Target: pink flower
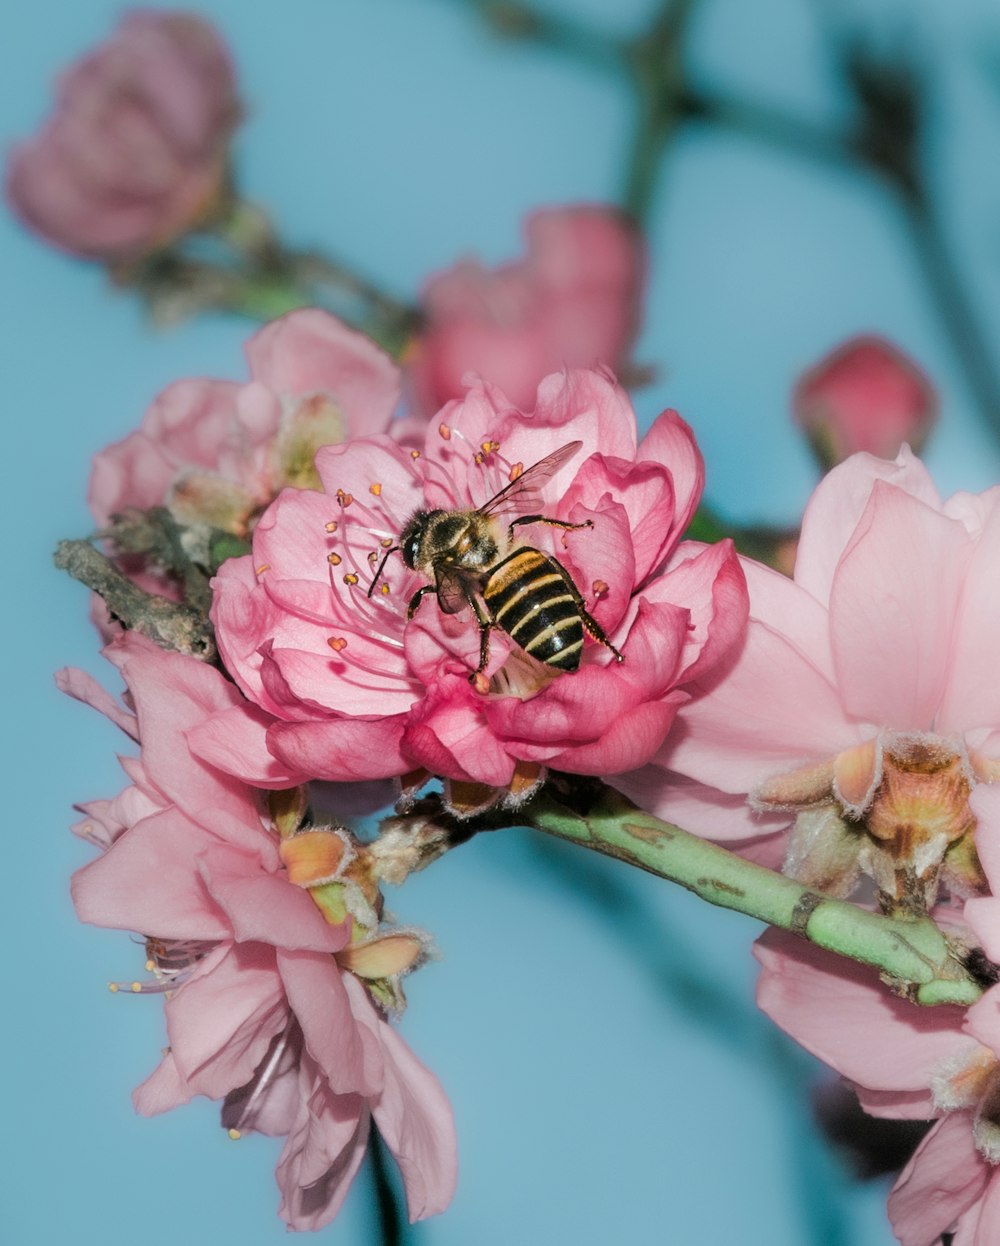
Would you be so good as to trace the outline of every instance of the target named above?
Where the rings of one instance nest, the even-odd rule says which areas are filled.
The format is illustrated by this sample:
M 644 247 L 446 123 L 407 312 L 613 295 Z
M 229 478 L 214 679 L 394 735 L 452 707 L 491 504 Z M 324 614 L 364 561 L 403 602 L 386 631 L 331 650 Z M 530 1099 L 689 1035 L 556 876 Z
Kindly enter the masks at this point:
M 605 373 L 577 372 L 543 381 L 533 414 L 520 413 L 493 387 L 480 386 L 443 410 L 422 451 L 407 452 L 384 437 L 321 450 L 316 463 L 326 492 L 285 491 L 254 531 L 253 556 L 227 562 L 215 579 L 213 616 L 223 661 L 259 712 L 222 714 L 197 733 L 195 746 L 222 768 L 275 785 L 298 782 L 302 775 L 339 780 L 399 776 L 418 768 L 458 781 L 500 789 L 546 766 L 581 773 L 614 773 L 643 763 L 660 745 L 691 682 L 724 662 L 741 634 L 745 605 L 743 582 L 731 546 L 677 545 L 701 494 L 702 464 L 690 432 L 674 412 L 663 413 L 639 446 L 628 400 Z M 488 636 L 488 663 L 479 675 L 481 627 L 456 587 L 447 613 L 431 594 L 408 621 L 407 603 L 433 583 L 433 571 L 411 570 L 400 555 L 390 554 L 375 584 L 376 566 L 416 512 L 478 507 L 535 463 L 577 441 L 582 443 L 530 499 L 529 511 L 586 528 L 568 531 L 541 524 L 522 527 L 522 542 L 558 559 L 623 660 L 620 664 L 607 644 L 585 642 L 578 671 L 562 671 L 531 658 L 499 628 Z M 512 511 L 489 527 L 503 546 Z
M 127 14 L 111 38 L 73 66 L 60 78 L 56 111 L 38 136 L 13 149 L 8 166 L 7 195 L 14 209 L 26 224 L 55 245 L 79 255 L 113 261 L 134 259 L 171 241 L 210 215 L 225 191 L 227 149 L 230 135 L 241 114 L 230 55 L 212 25 L 191 14 L 139 10 Z
M 527 258 L 490 271 L 474 260 L 464 260 L 428 281 L 422 298 L 426 324 L 409 361 L 408 372 L 415 403 L 429 415 L 446 402 L 463 395 L 467 373 L 475 373 L 498 386 L 518 408 L 530 408 L 539 382 L 548 374 L 563 367 L 591 367 L 602 363 L 623 374 L 638 326 L 644 271 L 644 256 L 639 235 L 621 214 L 603 206 L 536 211 L 526 221 Z
M 714 838 L 736 840 L 794 826 L 786 868 L 812 885 L 846 895 L 860 868 L 875 878 L 882 893 L 910 912 L 932 902 L 944 854 L 951 884 L 962 895 L 982 889 L 974 854 L 957 850 L 975 823 L 966 801 L 973 784 L 1000 774 L 1000 684 L 992 678 L 1000 613 L 994 570 L 1000 558 L 1000 490 L 942 501 L 923 467 L 906 448 L 893 463 L 857 454 L 821 481 L 805 514 L 793 581 L 744 559 L 750 594 L 750 621 L 741 655 L 724 676 L 702 681 L 701 694 L 685 711 L 685 731 L 670 739 L 652 766 L 618 784 L 661 814 Z M 915 809 L 923 811 L 911 843 L 903 843 L 896 830 Z
M 791 401 L 795 420 L 804 429 L 824 469 L 829 469 L 856 452 L 867 452 L 886 459 L 896 456 L 905 442 L 917 453 L 924 443 L 937 417 L 937 397 L 932 384 L 922 370 L 892 343 L 880 337 L 864 335 L 846 341 L 809 370 L 798 381 Z
M 761 1008 L 808 1050 L 823 1059 L 852 1083 L 864 1109 L 872 1115 L 919 1120 L 941 1116 L 900 1176 L 889 1199 L 888 1210 L 896 1235 L 903 1246 L 936 1246 L 943 1232 L 956 1232 L 955 1242 L 970 1246 L 992 1246 L 1000 1232 L 1000 1184 L 995 1166 L 1000 1159 L 1000 1065 L 995 1048 L 983 1045 L 983 1019 L 997 1008 L 988 994 L 968 1012 L 952 1005 L 924 1009 L 889 993 L 872 969 L 849 962 L 786 934 L 771 929 L 754 949 L 763 969 L 757 995 Z
M 95 455 L 88 500 L 98 524 L 107 525 L 111 515 L 130 507 L 169 506 L 180 522 L 203 522 L 238 536 L 246 536 L 257 516 L 284 486 L 319 487 L 312 459 L 320 445 L 387 431 L 399 398 L 399 372 L 388 356 L 368 339 L 323 310 L 296 310 L 260 329 L 245 345 L 251 380 L 246 383 L 203 379 L 179 380 L 163 391 L 147 412 L 139 429 Z
M 412 1219 L 441 1211 L 450 1199 L 456 1176 L 452 1117 L 441 1087 L 398 1038 L 359 979 L 337 962 L 350 954 L 351 922 L 329 923 L 306 889 L 292 884 L 283 864 L 284 850 L 264 810 L 263 795 L 208 765 L 189 750 L 186 737 L 206 716 L 236 709 L 241 695 L 219 672 L 190 658 L 164 652 L 130 632 L 106 651 L 125 678 L 135 707 L 135 721 L 116 715 L 142 741 L 141 757 L 124 763 L 133 785 L 97 829 L 105 853 L 73 877 L 73 898 L 83 921 L 143 933 L 153 980 L 132 985 L 132 991 L 164 991 L 169 1047 L 159 1067 L 134 1093 L 136 1108 L 146 1114 L 168 1110 L 200 1094 L 226 1101 L 225 1124 L 289 1136 L 277 1170 L 284 1217 L 293 1228 L 316 1228 L 334 1218 L 362 1157 L 372 1119 L 401 1165 Z M 67 690 L 101 707 L 107 698 L 78 672 L 62 678 Z

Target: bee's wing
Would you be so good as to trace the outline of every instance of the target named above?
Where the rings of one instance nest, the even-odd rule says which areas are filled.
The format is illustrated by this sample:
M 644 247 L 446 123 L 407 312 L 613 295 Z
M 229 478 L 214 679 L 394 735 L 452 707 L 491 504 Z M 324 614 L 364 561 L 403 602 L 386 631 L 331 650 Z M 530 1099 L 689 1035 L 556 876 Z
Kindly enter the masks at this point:
M 438 565 L 435 569 L 435 584 L 437 599 L 441 610 L 447 614 L 456 614 L 469 605 L 466 589 L 461 579 L 449 568 Z
M 506 515 L 513 518 L 540 512 L 542 505 L 541 488 L 582 446 L 583 442 L 578 440 L 566 444 L 526 469 L 514 480 L 496 494 L 479 509 L 480 514 L 492 516 Z

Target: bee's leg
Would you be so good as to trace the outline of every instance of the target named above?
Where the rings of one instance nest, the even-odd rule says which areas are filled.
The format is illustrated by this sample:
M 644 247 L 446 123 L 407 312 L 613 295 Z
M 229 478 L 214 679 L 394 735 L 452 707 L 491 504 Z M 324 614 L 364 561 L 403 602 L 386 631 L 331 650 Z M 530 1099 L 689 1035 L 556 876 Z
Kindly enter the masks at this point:
M 610 641 L 600 625 L 587 611 L 584 600 L 571 576 L 558 560 L 550 556 L 550 560 L 560 572 L 573 599 L 585 630 L 594 639 L 606 647 L 612 652 L 619 663 L 624 661 L 624 656 Z
M 515 527 L 527 524 L 539 523 L 567 530 L 576 530 L 593 527 L 593 521 L 589 520 L 579 523 L 573 523 L 552 519 L 542 515 L 530 515 L 514 519 L 508 527 L 508 541 L 512 541 Z
M 496 625 L 486 611 L 483 605 L 474 594 L 469 593 L 468 598 L 469 603 L 475 613 L 480 630 L 480 655 L 479 664 L 476 670 L 470 674 L 469 680 L 477 690 L 484 691 L 480 686 L 482 679 L 483 673 L 489 661 L 490 645 L 490 633 Z
M 425 595 L 435 591 L 435 585 L 425 585 L 416 591 L 410 600 L 407 609 L 407 620 L 411 619 L 415 613 Z

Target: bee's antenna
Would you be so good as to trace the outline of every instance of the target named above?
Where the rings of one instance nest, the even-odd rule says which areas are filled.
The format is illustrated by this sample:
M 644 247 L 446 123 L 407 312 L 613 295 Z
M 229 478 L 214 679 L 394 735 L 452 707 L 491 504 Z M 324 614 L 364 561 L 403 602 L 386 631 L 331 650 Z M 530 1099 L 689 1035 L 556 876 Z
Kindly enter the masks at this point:
M 372 582 L 366 595 L 370 599 L 379 580 L 386 562 L 391 554 L 397 551 L 402 547 L 395 545 L 388 549 L 380 562 Z

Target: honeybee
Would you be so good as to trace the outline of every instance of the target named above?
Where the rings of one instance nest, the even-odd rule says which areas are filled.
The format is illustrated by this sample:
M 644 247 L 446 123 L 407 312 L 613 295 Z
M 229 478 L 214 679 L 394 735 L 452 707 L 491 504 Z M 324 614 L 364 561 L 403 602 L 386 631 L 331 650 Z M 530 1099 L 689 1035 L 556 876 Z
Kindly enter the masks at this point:
M 578 524 L 552 519 L 539 512 L 541 487 L 583 446 L 580 440 L 567 444 L 531 466 L 477 509 L 418 510 L 405 525 L 397 544 L 385 553 L 367 595 L 371 597 L 389 555 L 399 550 L 406 566 L 434 580 L 416 591 L 408 604 L 407 618 L 411 619 L 426 595 L 435 592 L 440 610 L 449 615 L 471 607 L 480 628 L 480 663 L 468 679 L 477 687 L 488 663 L 490 634 L 495 628 L 505 632 L 526 654 L 560 672 L 573 672 L 579 668 L 585 632 L 610 650 L 619 663 L 625 659 L 590 614 L 572 577 L 557 559 L 515 539 L 516 527 L 537 523 L 570 531 L 594 526 L 590 520 Z M 512 516 L 505 526 L 503 516 Z

